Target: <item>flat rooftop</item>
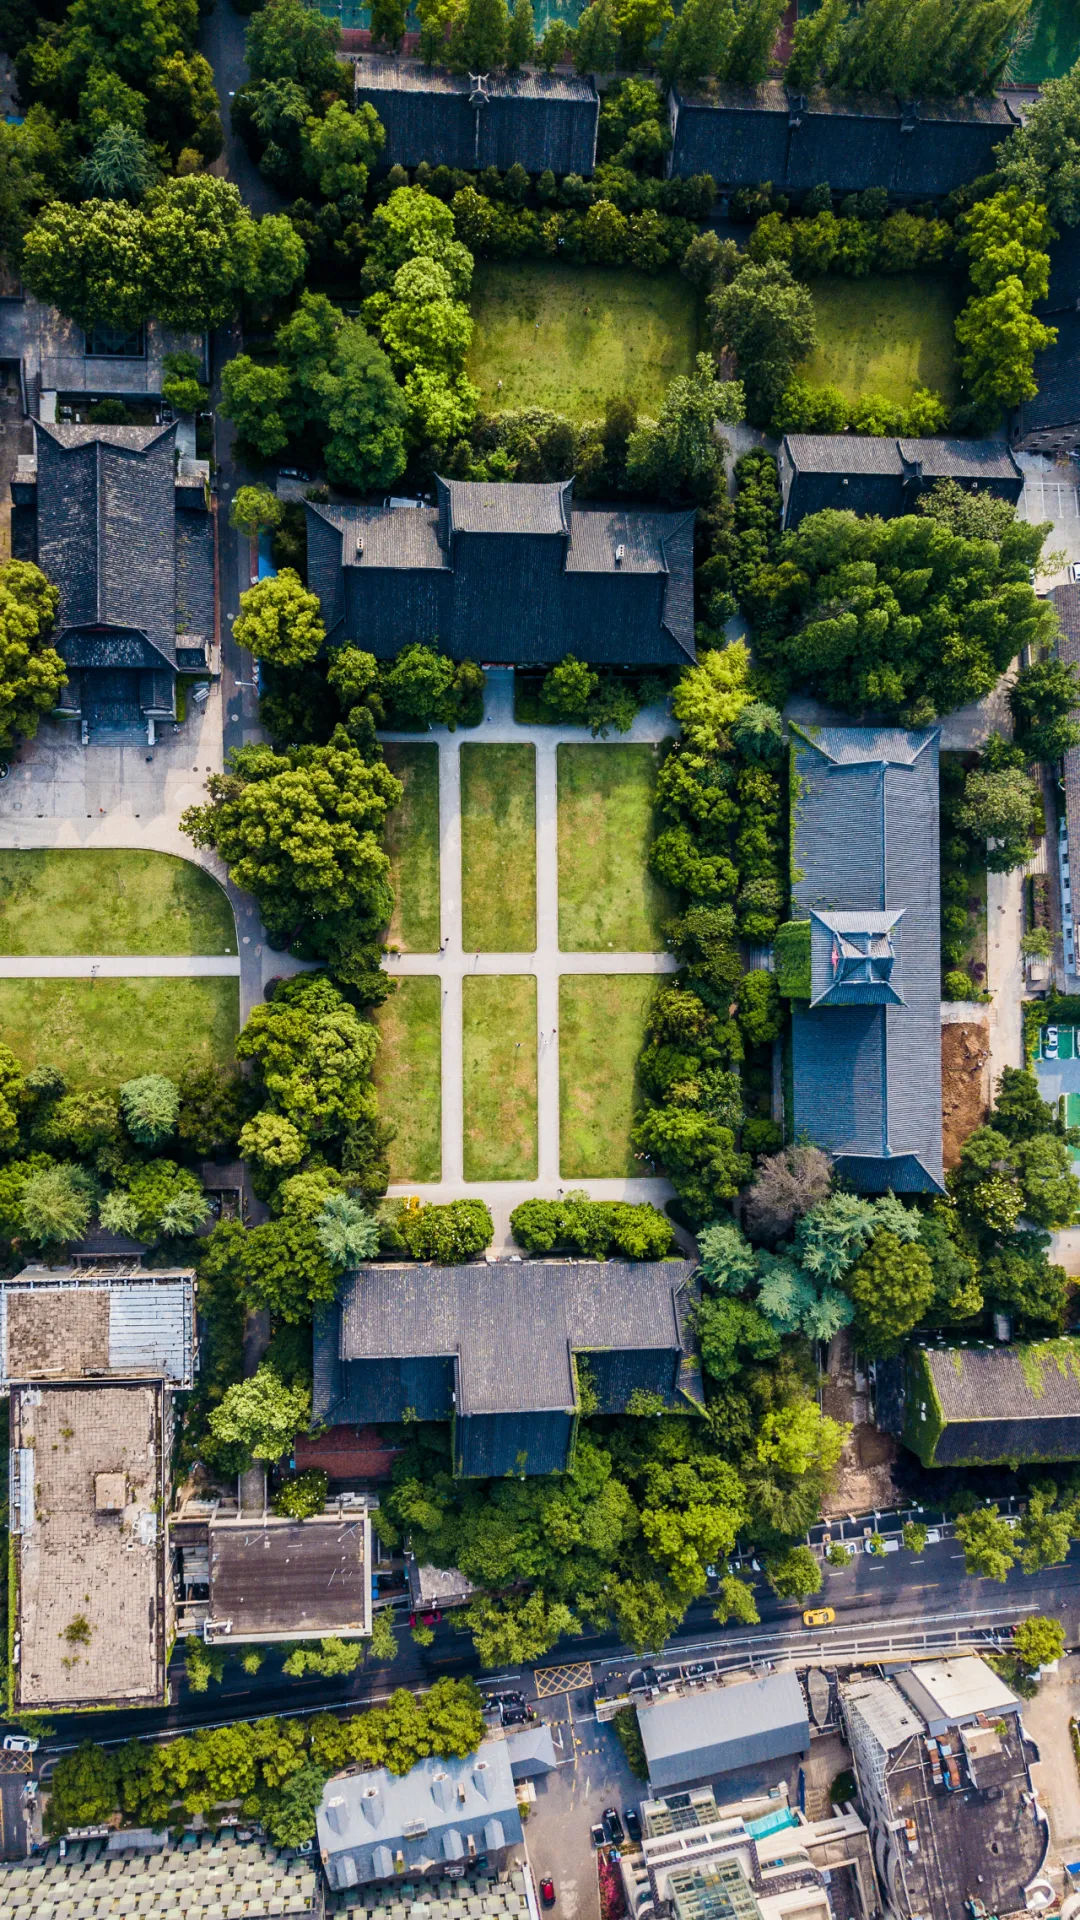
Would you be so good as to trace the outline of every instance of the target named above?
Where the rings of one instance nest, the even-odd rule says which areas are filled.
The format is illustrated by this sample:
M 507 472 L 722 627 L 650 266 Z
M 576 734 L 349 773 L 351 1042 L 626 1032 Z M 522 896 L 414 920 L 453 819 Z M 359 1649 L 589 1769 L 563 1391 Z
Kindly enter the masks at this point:
M 189 1268 L 145 1273 L 136 1263 L 127 1274 L 88 1268 L 29 1267 L 0 1285 L 0 1391 L 15 1383 L 142 1377 L 165 1380 L 175 1388 L 189 1388 L 193 1382 L 195 1349 L 194 1274 Z
M 1024 1741 L 1016 1721 L 1002 1740 L 991 1780 L 977 1764 L 972 1775 L 963 1752 L 957 1751 L 963 1787 L 958 1792 L 934 1785 L 924 1739 L 915 1737 L 889 1765 L 889 1793 L 895 1817 L 915 1822 L 918 1852 L 904 1852 L 902 1863 L 910 1911 L 932 1920 L 957 1920 L 974 1889 L 990 1914 L 1009 1915 L 1026 1909 L 1025 1889 L 1043 1864 L 1048 1836 L 1045 1821 L 1036 1819 L 1030 1796 L 1028 1762 L 1036 1758 L 1036 1748 Z M 960 1749 L 959 1735 L 952 1735 L 956 1750 Z
M 11 1401 L 11 1525 L 15 1562 L 14 1609 L 22 1647 L 14 1685 L 18 1709 L 155 1703 L 164 1697 L 166 1640 L 163 1511 L 163 1393 L 159 1383 L 13 1390 Z
M 209 1528 L 210 1568 L 210 1614 L 206 1636 L 213 1641 L 248 1639 L 276 1640 L 331 1635 L 356 1638 L 371 1632 L 370 1521 L 366 1510 L 353 1509 L 346 1514 L 330 1513 L 303 1521 L 283 1519 L 214 1519 Z

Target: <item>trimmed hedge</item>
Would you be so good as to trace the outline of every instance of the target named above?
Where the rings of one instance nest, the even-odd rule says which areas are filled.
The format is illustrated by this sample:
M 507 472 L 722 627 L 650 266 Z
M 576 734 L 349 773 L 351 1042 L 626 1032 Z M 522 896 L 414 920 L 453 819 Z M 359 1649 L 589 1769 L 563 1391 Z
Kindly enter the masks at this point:
M 811 999 L 811 934 L 810 921 L 786 921 L 778 928 L 774 942 L 777 986 L 781 995 L 789 999 Z

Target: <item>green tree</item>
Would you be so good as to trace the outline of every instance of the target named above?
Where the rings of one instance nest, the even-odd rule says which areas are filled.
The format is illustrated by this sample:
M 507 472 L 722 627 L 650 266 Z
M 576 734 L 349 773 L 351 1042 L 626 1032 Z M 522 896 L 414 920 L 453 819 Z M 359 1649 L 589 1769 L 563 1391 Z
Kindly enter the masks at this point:
M 506 0 L 465 0 L 453 21 L 449 50 L 449 63 L 460 71 L 475 74 L 485 74 L 505 66 L 507 59 L 510 24 Z
M 369 1651 L 372 1659 L 378 1662 L 393 1661 L 397 1655 L 397 1640 L 391 1613 L 384 1608 L 374 1614 L 369 1645 Z
M 364 1662 L 364 1646 L 356 1641 L 347 1642 L 335 1637 L 326 1637 L 315 1645 L 303 1643 L 295 1647 L 283 1664 L 283 1671 L 291 1677 L 300 1677 L 310 1674 L 322 1677 L 342 1677 L 351 1674 Z
M 507 63 L 511 70 L 518 70 L 533 58 L 535 49 L 535 27 L 532 0 L 515 0 L 509 23 L 506 46 Z
M 439 1205 L 431 1204 L 405 1210 L 398 1226 L 413 1258 L 433 1260 L 444 1263 L 457 1263 L 474 1257 L 491 1244 L 493 1225 L 489 1210 L 483 1201 L 462 1199 Z
M 18 734 L 33 739 L 42 715 L 54 707 L 67 680 L 65 664 L 58 653 L 45 642 L 58 608 L 59 592 L 32 563 L 15 560 L 0 567 L 0 748 L 9 748 Z
M 1012 1531 L 995 1509 L 986 1507 L 958 1516 L 955 1523 L 955 1534 L 964 1551 L 966 1572 L 970 1575 L 993 1579 L 1003 1584 L 1015 1560 L 1015 1545 Z
M 258 657 L 280 667 L 300 667 L 315 659 L 326 640 L 318 597 L 305 588 L 295 570 L 285 567 L 276 574 L 261 580 L 240 596 L 240 612 L 233 627 L 236 640 Z
M 126 199 L 137 200 L 153 185 L 158 175 L 151 151 L 146 141 L 131 127 L 122 123 L 112 123 L 104 129 L 79 167 L 79 181 L 88 196 L 113 201 Z
M 728 81 L 756 87 L 767 78 L 776 37 L 784 11 L 785 0 L 741 0 L 736 22 L 736 30 L 729 49 L 724 76 Z
M 579 73 L 608 73 L 615 67 L 619 51 L 620 38 L 614 0 L 591 0 L 579 18 L 574 47 L 574 63 Z
M 756 1444 L 756 1455 L 760 1463 L 773 1466 L 780 1472 L 801 1476 L 813 1471 L 830 1472 L 838 1463 L 848 1429 L 822 1413 L 814 1400 L 804 1399 L 764 1414 Z
M 324 1252 L 312 1223 L 286 1218 L 271 1220 L 249 1230 L 236 1221 L 220 1223 L 206 1243 L 201 1264 L 210 1279 L 227 1277 L 253 1305 L 268 1309 L 281 1321 L 295 1325 L 309 1319 L 313 1303 L 334 1298 L 337 1274 Z
M 154 1160 L 132 1171 L 123 1185 L 115 1188 L 102 1200 L 99 1213 L 102 1226 L 109 1231 L 144 1240 L 191 1235 L 210 1217 L 210 1206 L 197 1177 L 189 1170 L 167 1160 Z
M 500 1600 L 488 1595 L 480 1595 L 463 1610 L 461 1617 L 470 1632 L 482 1665 L 488 1668 L 529 1664 L 539 1659 L 562 1638 L 581 1631 L 570 1608 L 560 1600 L 549 1600 L 541 1590 L 537 1589 L 525 1597 Z
M 371 15 L 371 31 L 373 45 L 388 45 L 395 53 L 399 49 L 405 33 L 407 20 L 407 0 L 374 0 Z
M 246 35 L 247 66 L 253 80 L 290 80 L 302 87 L 312 104 L 327 93 L 344 97 L 348 82 L 336 55 L 342 38 L 339 22 L 315 13 L 299 0 L 269 0 L 252 16 Z
M 817 11 L 797 21 L 785 73 L 785 84 L 795 92 L 810 93 L 819 85 L 828 81 L 839 46 L 841 33 L 849 14 L 849 0 L 824 0 Z
M 286 1386 L 265 1362 L 254 1375 L 231 1385 L 209 1416 L 210 1431 L 218 1441 L 242 1448 L 255 1459 L 277 1460 L 289 1449 L 296 1434 L 308 1427 L 311 1415 L 311 1389 L 302 1385 Z
M 0 1043 L 0 1151 L 11 1153 L 17 1146 L 19 1138 L 19 1105 L 25 1084 L 22 1070 L 10 1049 Z
M 905 1522 L 902 1532 L 902 1538 L 904 1547 L 916 1553 L 922 1553 L 927 1545 L 928 1535 L 928 1529 L 920 1523 L 914 1522 Z
M 554 716 L 564 721 L 584 721 L 589 707 L 600 687 L 599 675 L 585 663 L 568 654 L 547 672 L 542 685 L 541 698 L 544 705 Z
M 753 1626 L 760 1622 L 760 1616 L 750 1584 L 736 1576 L 726 1575 L 720 1581 L 712 1618 L 721 1626 L 733 1621 L 741 1625 Z
M 642 1539 L 676 1594 L 686 1600 L 707 1590 L 707 1567 L 727 1558 L 747 1516 L 743 1486 L 735 1470 L 725 1462 L 705 1454 L 694 1461 L 650 1464 L 645 1474 L 645 1499 L 641 1512 Z
M 253 539 L 262 531 L 274 529 L 281 524 L 284 508 L 282 503 L 266 484 L 259 483 L 240 487 L 235 494 L 229 516 L 229 525 Z
M 557 17 L 548 21 L 536 50 L 537 61 L 543 70 L 550 74 L 565 57 L 573 43 L 573 30 L 569 28 L 566 22 Z
M 344 1133 L 366 1114 L 365 1093 L 378 1042 L 374 1027 L 362 1020 L 325 974 L 303 974 L 280 984 L 272 1001 L 255 1006 L 236 1043 L 237 1058 L 256 1061 L 270 1104 L 313 1139 Z
M 891 1232 L 879 1230 L 841 1284 L 855 1303 L 855 1339 L 861 1350 L 875 1357 L 896 1351 L 901 1339 L 923 1318 L 933 1297 L 934 1287 L 930 1258 L 918 1244 L 904 1244 Z
M 1006 183 L 1030 200 L 1044 203 L 1051 220 L 1072 227 L 1080 220 L 1080 60 L 1064 77 L 1044 83 L 1030 112 L 1025 115 L 1023 127 L 1013 131 L 996 151 L 999 171 Z
M 1064 1628 L 1058 1620 L 1045 1616 L 1034 1615 L 1026 1619 L 1014 1628 L 1012 1646 L 1023 1667 L 1031 1674 L 1041 1667 L 1053 1664 L 1064 1655 L 1066 1642 Z
M 308 117 L 301 140 L 304 169 L 325 198 L 338 200 L 350 197 L 360 200 L 366 192 L 370 167 L 375 163 L 385 143 L 385 133 L 374 108 L 369 102 L 357 102 L 354 108 L 341 100 L 333 101 L 323 117 Z
M 1045 326 L 1033 313 L 1021 279 L 1013 275 L 1000 281 L 988 295 L 970 300 L 957 319 L 955 333 L 960 352 L 961 373 L 975 405 L 988 420 L 994 420 L 1004 410 L 1034 397 L 1037 391 L 1033 365 L 1035 355 L 1056 343 L 1058 330 Z
M 766 1562 L 766 1572 L 769 1583 L 779 1598 L 807 1599 L 820 1590 L 822 1583 L 821 1569 L 816 1557 L 807 1546 L 795 1546 L 780 1556 Z
M 1021 670 L 1009 692 L 1010 707 L 1015 720 L 1017 741 L 1030 759 L 1050 763 L 1062 758 L 1066 752 L 1080 744 L 1080 724 L 1071 716 L 1080 706 L 1080 669 L 1058 657 L 1034 662 Z
M 187 810 L 180 824 L 198 846 L 212 846 L 228 864 L 234 884 L 256 895 L 266 924 L 288 939 L 306 921 L 348 914 L 351 924 L 377 930 L 388 923 L 393 903 L 389 882 L 389 861 L 378 840 L 388 809 L 400 800 L 402 787 L 381 761 L 368 763 L 339 727 L 327 747 L 301 747 L 280 755 L 265 747 L 234 749 L 228 773 L 208 779 L 209 804 Z
M 59 1779 L 52 1777 L 50 1800 L 50 1824 L 53 1831 L 62 1831 L 71 1826 L 99 1824 L 112 1818 L 118 1803 L 119 1785 L 119 1756 L 85 1740 L 70 1753 L 62 1756 L 58 1765 Z
M 734 353 L 751 418 L 765 420 L 777 406 L 798 362 L 810 355 L 816 343 L 813 302 L 808 289 L 796 280 L 782 261 L 762 264 L 747 263 L 730 283 L 716 289 L 709 297 L 708 310 L 716 342 Z
M 675 18 L 670 0 L 616 0 L 615 17 L 619 32 L 619 66 L 636 70 L 649 62 L 655 42 Z
M 417 187 L 396 188 L 372 213 L 371 242 L 365 266 L 365 286 L 374 292 L 389 292 L 397 271 L 408 261 L 423 256 L 448 270 L 454 299 L 466 299 L 471 288 L 472 256 L 456 238 L 453 212 L 441 200 Z
M 1026 1508 L 1015 1536 L 1023 1572 L 1032 1574 L 1045 1568 L 1063 1564 L 1067 1558 L 1073 1534 L 1077 1527 L 1076 1505 L 1057 1506 L 1057 1489 L 1053 1482 L 1033 1484 L 1029 1494 Z
M 1029 775 L 1022 768 L 1011 767 L 998 770 L 974 769 L 966 778 L 962 802 L 956 812 L 957 822 L 976 838 L 994 841 L 985 858 L 991 871 L 1008 871 L 1032 857 L 1031 837 L 1036 827 L 1038 801 L 1037 792 Z
M 19 1217 L 20 1228 L 28 1238 L 46 1247 L 63 1245 L 79 1239 L 87 1230 L 93 1209 L 93 1188 L 90 1179 L 80 1167 L 65 1162 L 31 1173 L 22 1187 Z
M 138 1145 L 154 1147 L 175 1131 L 179 1114 L 180 1094 L 176 1083 L 163 1074 L 151 1073 L 127 1082 L 119 1090 L 120 1107 L 127 1130 Z
M 659 58 L 660 71 L 666 83 L 692 92 L 708 77 L 720 74 L 724 69 L 735 26 L 733 0 L 686 0 L 665 38 Z
M 723 448 L 714 431 L 719 420 L 736 423 L 743 417 L 743 395 L 739 383 L 717 381 L 711 356 L 699 353 L 693 376 L 677 376 L 668 386 L 656 425 L 643 425 L 630 435 L 627 448 L 627 480 L 631 487 L 672 497 L 687 495 L 702 502 L 714 494 L 723 466 Z
M 380 1231 L 377 1220 L 353 1197 L 345 1193 L 336 1193 L 329 1196 L 316 1218 L 315 1227 L 320 1246 L 333 1265 L 338 1268 L 357 1265 L 362 1261 L 374 1258 L 379 1250 Z
M 247 355 L 238 355 L 223 366 L 221 378 L 221 412 L 234 424 L 241 439 L 265 458 L 270 458 L 285 447 L 298 426 L 299 416 L 294 382 L 287 367 L 259 365 Z
M 713 648 L 680 676 L 672 700 L 672 710 L 681 727 L 684 742 L 692 751 L 705 754 L 713 753 L 727 745 L 727 733 L 750 698 L 748 685 L 750 658 L 744 642 L 735 641 L 722 648 Z

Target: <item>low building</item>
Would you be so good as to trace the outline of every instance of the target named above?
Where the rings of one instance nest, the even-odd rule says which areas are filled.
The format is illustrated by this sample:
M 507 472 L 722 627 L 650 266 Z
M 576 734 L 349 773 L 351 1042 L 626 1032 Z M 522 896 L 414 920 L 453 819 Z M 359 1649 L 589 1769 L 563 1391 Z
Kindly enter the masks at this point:
M 792 727 L 794 917 L 808 923 L 809 995 L 792 1003 L 794 1130 L 832 1154 L 838 1172 L 859 1192 L 944 1192 L 941 1097 L 938 729 L 911 732 L 898 728 Z
M 159 1704 L 165 1697 L 165 1665 L 172 1628 L 172 1595 L 167 1577 L 166 1492 L 172 1437 L 172 1394 L 193 1384 L 196 1359 L 193 1273 L 185 1269 L 146 1275 L 133 1265 L 127 1270 L 29 1268 L 0 1286 L 0 1357 L 3 1390 L 10 1394 L 10 1522 L 13 1568 L 9 1597 L 14 1629 L 13 1696 L 19 1711 Z
M 493 484 L 437 480 L 435 506 L 308 504 L 308 584 L 318 596 L 331 645 L 350 643 L 385 659 L 412 642 L 438 643 L 451 656 L 507 665 L 550 666 L 570 653 L 591 663 L 627 667 L 683 666 L 695 656 L 693 604 L 693 512 L 573 505 L 572 481 L 540 484 Z
M 937 438 L 906 439 L 840 434 L 791 434 L 784 437 L 778 457 L 784 528 L 797 526 L 806 515 L 830 508 L 889 517 L 912 513 L 919 498 L 940 479 L 953 479 L 967 490 L 985 492 L 1016 505 L 1024 486 L 1024 474 L 1004 442 Z
M 786 1671 L 761 1678 L 658 1701 L 638 1707 L 638 1718 L 652 1789 L 661 1792 L 702 1784 L 731 1773 L 753 1768 L 809 1751 L 810 1737 L 806 1703 L 796 1674 Z
M 0 1284 L 0 1394 L 15 1385 L 71 1383 L 156 1378 L 175 1390 L 189 1389 L 194 1383 L 196 1360 L 194 1277 L 191 1269 L 144 1270 L 138 1261 L 124 1260 L 119 1266 L 28 1267 Z
M 410 1607 L 417 1613 L 445 1610 L 467 1604 L 475 1596 L 476 1588 L 457 1568 L 440 1568 L 427 1564 L 420 1564 L 411 1552 L 404 1555 Z
M 117 399 L 157 420 L 161 414 L 166 355 L 184 353 L 195 357 L 201 379 L 208 380 L 207 336 L 168 329 L 152 318 L 133 328 L 104 324 L 85 330 L 63 314 L 9 283 L 0 294 L 0 363 L 16 370 L 25 415 L 48 423 L 79 418 L 98 400 Z
M 317 1833 L 321 1859 L 331 1890 L 340 1891 L 410 1875 L 455 1873 L 486 1859 L 489 1865 L 504 1869 L 524 1838 L 507 1742 L 486 1740 L 474 1755 L 464 1759 L 434 1757 L 420 1762 L 402 1777 L 380 1770 L 339 1775 L 327 1782 L 317 1816 Z
M 545 1721 L 507 1735 L 506 1744 L 509 1752 L 512 1776 L 515 1783 L 544 1777 L 555 1769 L 559 1763 L 555 1750 L 550 1723 Z
M 268 1642 L 321 1637 L 355 1639 L 370 1636 L 372 1620 L 370 1517 L 366 1506 L 332 1510 L 302 1521 L 266 1515 L 215 1513 L 207 1524 L 209 1604 L 203 1633 L 207 1642 Z M 193 1536 L 190 1550 L 196 1551 L 199 1543 Z
M 1007 1463 L 1033 1463 L 1080 1459 L 1080 1339 L 1070 1339 L 988 1348 L 912 1348 L 898 1365 L 903 1394 L 890 1396 L 892 1427 L 925 1466 L 968 1466 Z
M 175 425 L 145 426 L 50 425 L 35 424 L 36 454 L 19 458 L 11 495 L 17 506 L 33 509 L 35 558 L 61 595 L 53 642 L 69 671 L 59 710 L 80 718 L 88 727 L 148 726 L 151 740 L 155 720 L 176 718 L 176 673 L 209 671 L 214 637 L 214 526 L 209 510 L 207 462 L 177 459 Z
M 561 1472 L 570 1462 L 584 1379 L 595 1412 L 652 1414 L 665 1408 L 689 1411 L 700 1405 L 700 1370 L 691 1330 L 693 1262 L 562 1262 L 533 1260 L 447 1266 L 368 1266 L 349 1274 L 334 1302 L 315 1321 L 313 1421 L 364 1424 L 409 1419 L 453 1421 L 454 1472 L 464 1478 Z
M 1080 312 L 1069 310 L 1044 317 L 1055 330 L 1056 340 L 1034 356 L 1033 375 L 1037 390 L 1031 399 L 1022 402 L 1013 416 L 1010 437 L 1013 445 L 1023 451 L 1065 455 L 1080 446 Z
M 80 1914 L 80 1920 L 113 1920 L 118 1913 L 150 1912 L 169 1915 L 171 1920 L 205 1920 L 214 1913 L 281 1914 L 292 1920 L 315 1920 L 322 1912 L 322 1900 L 311 1861 L 261 1840 L 238 1841 L 230 1828 L 218 1832 L 187 1833 L 174 1845 L 167 1832 L 123 1831 L 84 1841 L 69 1839 L 24 1862 L 0 1867 L 0 1914 Z
M 775 1789 L 718 1807 L 712 1794 L 701 1791 L 644 1803 L 641 1810 L 644 1837 L 641 1854 L 623 1854 L 622 1871 L 629 1911 L 638 1920 L 840 1920 L 874 1920 L 880 1908 L 869 1837 L 863 1820 L 852 1810 L 812 1822 L 788 1805 L 786 1783 Z
M 932 1662 L 928 1679 L 921 1663 L 885 1679 L 852 1678 L 839 1685 L 843 1718 L 889 1910 L 901 1920 L 953 1920 L 969 1906 L 973 1887 L 986 1911 L 1002 1917 L 1027 1907 L 1027 1889 L 1044 1864 L 1050 1833 L 1031 1781 L 1030 1765 L 1039 1755 L 1025 1734 L 1017 1702 L 980 1660 Z M 968 1711 L 983 1699 L 986 1710 Z
M 964 183 L 993 170 L 995 148 L 1019 120 L 1002 99 L 909 102 L 836 94 L 797 95 L 772 81 L 756 88 L 719 84 L 694 95 L 672 88 L 668 105 L 673 139 L 668 172 L 681 176 L 710 173 L 721 190 L 755 186 L 768 179 L 776 190 L 801 195 L 826 180 L 839 195 L 882 187 L 897 201 L 939 199 Z
M 379 161 L 382 170 L 397 165 L 412 169 L 422 162 L 473 171 L 492 166 L 504 171 L 519 163 L 527 172 L 590 175 L 595 167 L 599 98 L 592 77 L 527 71 L 510 74 L 466 75 L 426 66 L 417 60 L 364 53 L 355 58 L 355 98 L 374 106 L 387 136 Z

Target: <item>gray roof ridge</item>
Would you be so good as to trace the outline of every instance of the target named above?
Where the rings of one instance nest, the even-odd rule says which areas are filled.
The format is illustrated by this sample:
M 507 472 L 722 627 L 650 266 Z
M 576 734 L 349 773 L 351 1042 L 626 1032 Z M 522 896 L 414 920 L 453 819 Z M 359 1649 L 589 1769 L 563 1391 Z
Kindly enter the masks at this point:
M 144 627 L 136 626 L 126 622 L 111 620 L 107 617 L 98 619 L 92 626 L 86 622 L 72 622 L 57 631 L 56 638 L 61 641 L 71 634 L 92 632 L 98 627 L 106 628 L 113 632 L 136 635 L 159 656 L 170 671 L 176 671 L 176 661 L 168 655 L 160 644 L 154 640 Z

